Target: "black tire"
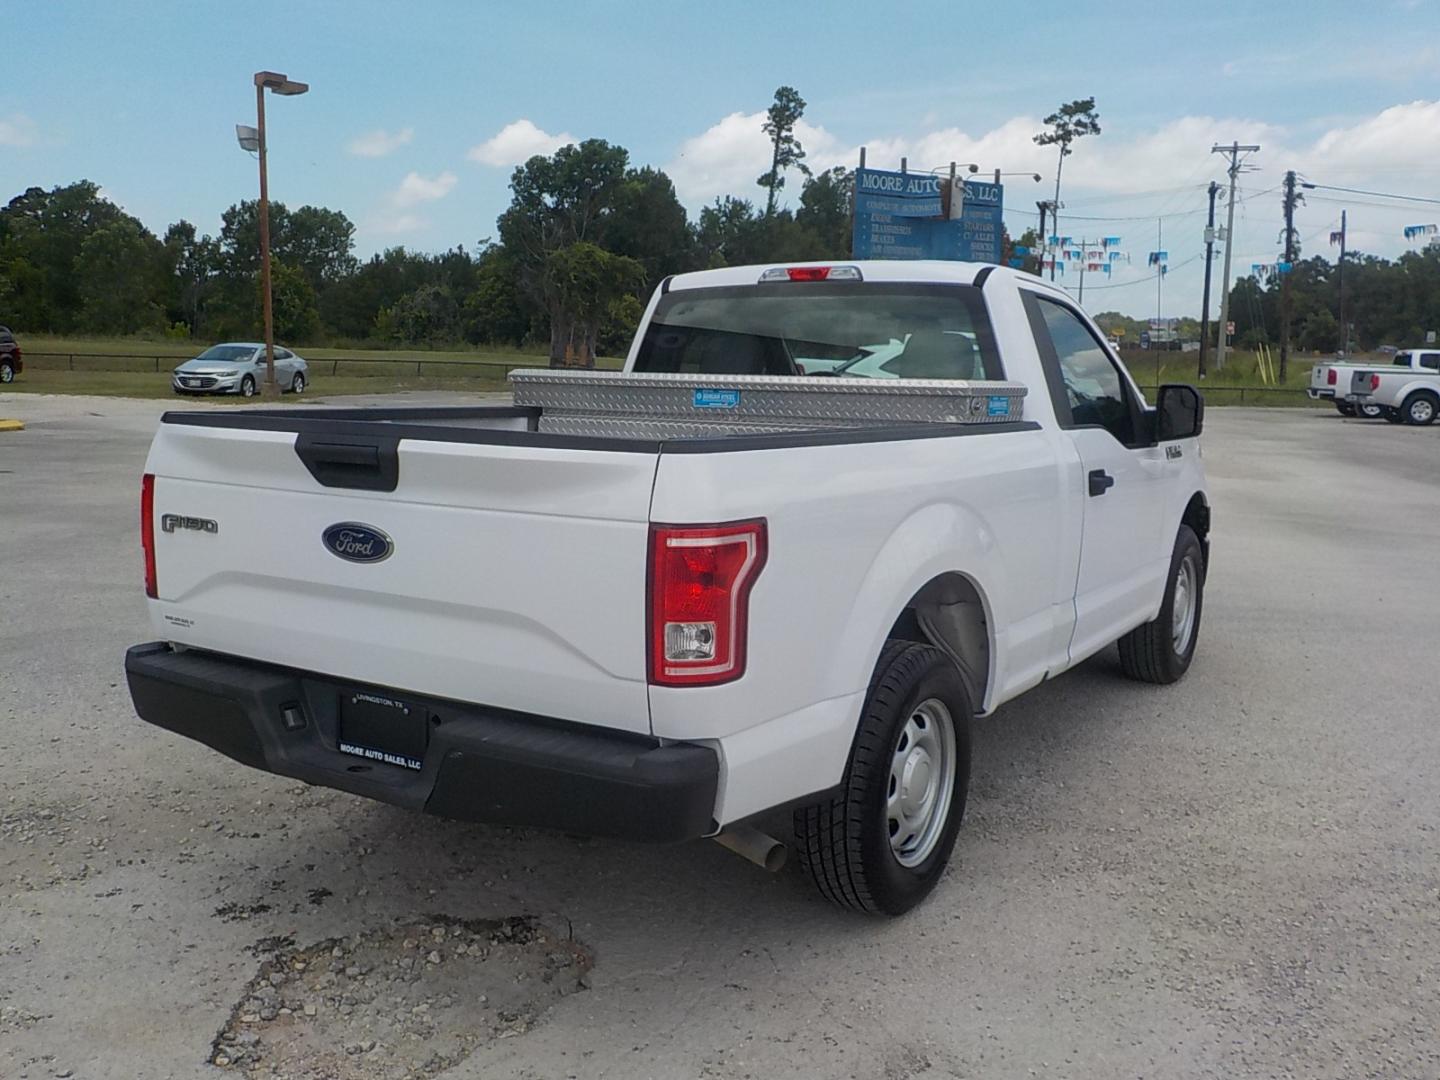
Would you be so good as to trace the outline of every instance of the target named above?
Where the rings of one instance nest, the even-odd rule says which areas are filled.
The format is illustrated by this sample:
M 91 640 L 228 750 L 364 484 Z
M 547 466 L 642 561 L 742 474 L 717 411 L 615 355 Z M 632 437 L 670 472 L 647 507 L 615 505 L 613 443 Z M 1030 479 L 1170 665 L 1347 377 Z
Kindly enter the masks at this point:
M 1334 404 L 1337 411 L 1341 415 L 1347 417 L 1352 417 L 1356 415 L 1356 410 L 1354 405 L 1350 403 L 1342 401 L 1335 401 Z
M 822 894 L 837 905 L 870 914 L 901 915 L 923 900 L 935 886 L 948 864 L 965 808 L 970 774 L 972 705 L 955 664 L 931 645 L 895 640 L 887 642 L 874 672 L 839 796 L 799 810 L 793 815 L 797 857 Z M 935 796 L 946 817 L 935 824 L 936 834 L 922 861 L 905 866 L 892 846 L 887 798 L 891 787 L 891 768 L 908 725 L 930 711 L 937 700 L 948 710 L 954 749 L 953 781 L 948 801 Z
M 1428 391 L 1414 391 L 1406 398 L 1401 407 L 1400 414 L 1406 423 L 1415 426 L 1428 426 L 1434 423 L 1440 410 L 1440 396 Z
M 1385 408 L 1382 415 L 1384 420 L 1393 424 L 1400 424 L 1405 422 L 1403 414 L 1397 409 L 1389 408 Z
M 1377 419 L 1382 418 L 1384 411 L 1384 407 L 1376 404 L 1362 404 L 1356 407 L 1358 416 L 1368 419 Z
M 8 360 L 0 361 L 0 384 L 9 384 L 13 382 L 15 377 L 15 371 L 12 363 Z
M 290 391 L 295 394 L 302 394 L 306 386 L 306 380 L 303 373 L 297 372 L 293 377 Z
M 251 397 L 255 396 L 256 390 L 256 383 L 254 377 L 247 374 L 242 379 L 240 390 L 241 397 Z
M 1206 570 L 1204 550 L 1195 532 L 1187 525 L 1181 525 L 1174 548 L 1163 601 L 1159 613 L 1155 619 L 1133 630 L 1118 641 L 1121 664 L 1126 675 L 1135 680 L 1158 684 L 1169 684 L 1177 681 L 1186 673 L 1193 658 L 1200 631 Z M 1177 590 L 1183 572 L 1188 573 L 1187 594 L 1193 596 L 1193 611 L 1188 632 L 1180 646 L 1176 643 L 1175 614 Z

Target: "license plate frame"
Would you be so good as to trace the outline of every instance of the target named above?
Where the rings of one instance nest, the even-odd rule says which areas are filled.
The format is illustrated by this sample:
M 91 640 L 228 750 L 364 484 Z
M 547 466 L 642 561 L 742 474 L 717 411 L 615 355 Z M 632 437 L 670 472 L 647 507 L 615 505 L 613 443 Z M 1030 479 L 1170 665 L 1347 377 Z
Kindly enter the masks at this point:
M 340 753 L 417 772 L 423 769 L 430 727 L 426 711 L 413 703 L 381 693 L 355 690 L 341 692 L 338 697 L 337 745 Z

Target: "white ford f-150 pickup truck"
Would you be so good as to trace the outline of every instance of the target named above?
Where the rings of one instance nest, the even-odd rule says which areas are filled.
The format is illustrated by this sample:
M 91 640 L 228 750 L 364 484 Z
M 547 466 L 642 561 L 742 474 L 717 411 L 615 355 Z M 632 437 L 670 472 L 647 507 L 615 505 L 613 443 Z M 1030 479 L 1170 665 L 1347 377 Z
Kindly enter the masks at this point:
M 1375 409 L 1391 421 L 1428 426 L 1440 415 L 1440 350 L 1415 349 L 1397 352 L 1392 365 L 1358 369 L 1352 373 L 1350 391 L 1346 399 L 1357 409 Z
M 792 810 L 797 855 L 825 896 L 850 908 L 896 915 L 923 898 L 942 873 L 956 839 L 969 786 L 971 721 L 1117 641 L 1126 673 L 1157 684 L 1178 680 L 1192 662 L 1200 624 L 1211 524 L 1199 446 L 1204 403 L 1190 386 L 1164 386 L 1150 408 L 1100 332 L 1064 292 L 1036 278 L 994 266 L 916 261 L 730 268 L 675 276 L 652 297 L 622 372 L 516 372 L 513 406 L 167 412 L 144 467 L 141 520 L 147 594 L 156 641 L 129 649 L 125 667 L 138 715 L 259 769 L 454 818 L 665 842 L 713 836 L 762 861 L 775 850 L 754 822 Z

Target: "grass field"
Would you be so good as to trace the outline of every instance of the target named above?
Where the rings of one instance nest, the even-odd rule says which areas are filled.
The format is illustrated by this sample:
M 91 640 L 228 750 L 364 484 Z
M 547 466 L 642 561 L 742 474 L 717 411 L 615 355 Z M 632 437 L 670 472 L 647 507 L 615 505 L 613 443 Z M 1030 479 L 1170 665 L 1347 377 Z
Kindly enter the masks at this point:
M 391 349 L 309 348 L 301 351 L 310 365 L 310 391 L 305 397 L 418 390 L 450 390 L 490 392 L 506 389 L 506 372 L 515 367 L 545 366 L 548 358 L 541 353 L 504 349 Z M 170 370 L 199 351 L 179 341 L 157 341 L 129 338 L 85 338 L 33 335 L 25 337 L 25 373 L 5 389 L 18 392 L 87 394 L 155 398 L 171 397 Z M 1225 371 L 1211 372 L 1206 380 L 1196 380 L 1197 354 L 1126 351 L 1124 358 L 1138 382 L 1147 389 L 1168 381 L 1197 384 L 1211 405 L 1315 406 L 1302 392 L 1316 357 L 1294 355 L 1283 392 L 1270 392 L 1261 376 L 1258 356 L 1251 352 L 1230 353 Z M 598 367 L 616 370 L 623 362 L 618 358 L 600 358 Z

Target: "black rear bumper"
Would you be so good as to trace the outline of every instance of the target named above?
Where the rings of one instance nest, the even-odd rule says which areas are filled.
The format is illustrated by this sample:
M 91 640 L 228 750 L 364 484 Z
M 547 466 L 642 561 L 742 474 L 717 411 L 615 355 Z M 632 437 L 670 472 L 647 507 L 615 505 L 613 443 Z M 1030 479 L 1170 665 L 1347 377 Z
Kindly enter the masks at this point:
M 340 697 L 345 693 L 387 691 L 250 661 L 191 651 L 176 652 L 163 642 L 129 648 L 124 665 L 134 705 L 141 719 L 206 744 L 246 766 L 459 820 L 553 828 L 576 833 L 657 842 L 686 840 L 714 832 L 712 817 L 718 783 L 719 760 L 712 748 L 691 744 L 661 745 L 659 740 L 496 709 L 405 694 L 406 700 L 424 709 L 430 722 L 429 736 L 421 770 L 357 758 L 337 750 Z

